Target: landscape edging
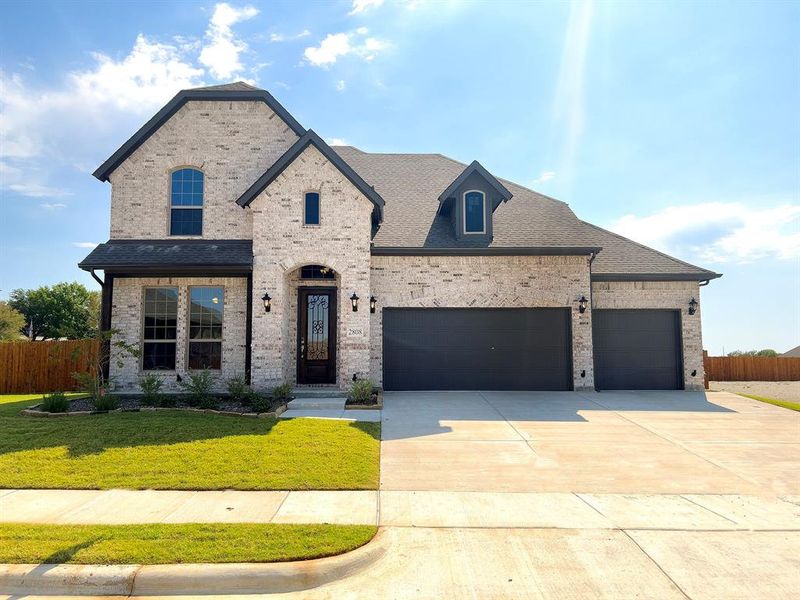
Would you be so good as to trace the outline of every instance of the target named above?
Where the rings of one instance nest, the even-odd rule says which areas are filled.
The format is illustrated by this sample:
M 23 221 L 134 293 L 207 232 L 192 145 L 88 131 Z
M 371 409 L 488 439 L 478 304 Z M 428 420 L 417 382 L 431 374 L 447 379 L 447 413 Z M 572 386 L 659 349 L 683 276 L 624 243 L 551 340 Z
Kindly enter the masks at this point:
M 278 407 L 275 411 L 260 413 L 242 413 L 231 411 L 225 411 L 188 407 L 142 407 L 133 410 L 120 408 L 107 411 L 77 411 L 57 413 L 53 413 L 37 410 L 41 404 L 37 404 L 22 410 L 21 414 L 27 416 L 43 418 L 80 416 L 130 412 L 167 411 L 179 411 L 205 413 L 229 416 L 256 418 L 275 418 L 287 410 L 287 406 L 285 404 Z

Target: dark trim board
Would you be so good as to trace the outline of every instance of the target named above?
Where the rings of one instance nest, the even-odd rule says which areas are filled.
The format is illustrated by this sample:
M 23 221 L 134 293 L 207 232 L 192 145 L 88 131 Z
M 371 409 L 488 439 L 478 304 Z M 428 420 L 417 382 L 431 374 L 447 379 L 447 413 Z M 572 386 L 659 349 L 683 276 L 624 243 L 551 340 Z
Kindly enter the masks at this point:
M 722 277 L 722 275 L 713 272 L 701 273 L 679 273 L 675 274 L 659 273 L 599 273 L 593 272 L 591 276 L 592 281 L 694 281 L 706 281 Z
M 240 266 L 228 267 L 218 265 L 212 266 L 206 266 L 202 265 L 190 266 L 183 265 L 179 266 L 163 265 L 165 266 L 132 267 L 105 271 L 106 275 L 112 275 L 118 278 L 153 277 L 201 277 L 206 276 L 229 277 L 246 277 L 252 274 L 252 267 L 244 268 Z
M 382 311 L 383 329 L 383 385 L 386 390 L 537 390 L 568 391 L 573 389 L 572 334 L 570 308 L 387 308 Z
M 597 390 L 677 390 L 685 388 L 681 311 L 668 309 L 594 309 L 592 315 L 592 325 L 595 386 Z

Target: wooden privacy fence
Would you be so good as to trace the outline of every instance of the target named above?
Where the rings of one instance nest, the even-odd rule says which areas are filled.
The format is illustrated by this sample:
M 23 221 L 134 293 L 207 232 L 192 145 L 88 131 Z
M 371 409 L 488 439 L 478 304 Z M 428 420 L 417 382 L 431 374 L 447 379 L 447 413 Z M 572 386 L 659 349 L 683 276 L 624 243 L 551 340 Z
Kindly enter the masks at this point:
M 8 342 L 0 343 L 0 393 L 39 393 L 76 390 L 77 385 L 72 375 L 76 372 L 87 372 L 90 366 L 97 356 L 99 348 L 99 341 L 91 339 L 81 340 L 23 342 Z
M 707 380 L 714 381 L 800 381 L 800 358 L 790 357 L 727 356 L 721 357 L 710 357 L 704 354 L 704 364 Z

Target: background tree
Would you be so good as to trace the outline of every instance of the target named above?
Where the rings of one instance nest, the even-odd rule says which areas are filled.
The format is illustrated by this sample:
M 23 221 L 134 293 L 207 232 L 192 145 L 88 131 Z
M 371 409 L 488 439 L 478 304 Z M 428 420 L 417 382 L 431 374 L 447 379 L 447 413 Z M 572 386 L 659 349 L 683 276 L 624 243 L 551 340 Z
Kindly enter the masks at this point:
M 0 302 L 0 341 L 18 340 L 25 325 L 25 317 L 18 311 L 13 308 L 6 302 Z
M 778 356 L 778 352 L 773 349 L 763 349 L 761 350 L 752 350 L 744 351 L 736 350 L 728 353 L 728 356 L 757 356 L 774 357 Z
M 97 331 L 99 319 L 99 292 L 89 290 L 82 284 L 75 282 L 71 283 L 59 283 L 52 286 L 45 286 L 32 290 L 15 289 L 10 293 L 9 305 L 23 314 L 27 325 L 31 327 L 30 334 L 31 339 L 55 339 L 59 338 L 78 339 L 90 337 Z

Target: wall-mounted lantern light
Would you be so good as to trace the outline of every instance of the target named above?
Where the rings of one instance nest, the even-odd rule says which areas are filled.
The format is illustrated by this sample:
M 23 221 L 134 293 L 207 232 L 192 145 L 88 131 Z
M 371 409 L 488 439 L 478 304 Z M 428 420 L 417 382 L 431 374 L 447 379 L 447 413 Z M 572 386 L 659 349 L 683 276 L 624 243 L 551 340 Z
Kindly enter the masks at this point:
M 371 314 L 376 312 L 376 308 L 377 300 L 375 296 L 371 296 L 370 299 L 370 310 Z
M 271 298 L 269 294 L 265 293 L 262 299 L 265 311 L 266 312 L 270 312 L 271 310 Z
M 357 313 L 358 309 L 358 302 L 359 298 L 355 292 L 354 292 L 350 298 L 352 306 L 352 311 Z
M 578 305 L 579 313 L 584 314 L 588 305 L 588 301 L 586 297 L 582 295 L 578 302 Z
M 689 315 L 693 315 L 696 313 L 697 307 L 699 303 L 694 297 L 690 300 L 689 304 L 688 313 Z

